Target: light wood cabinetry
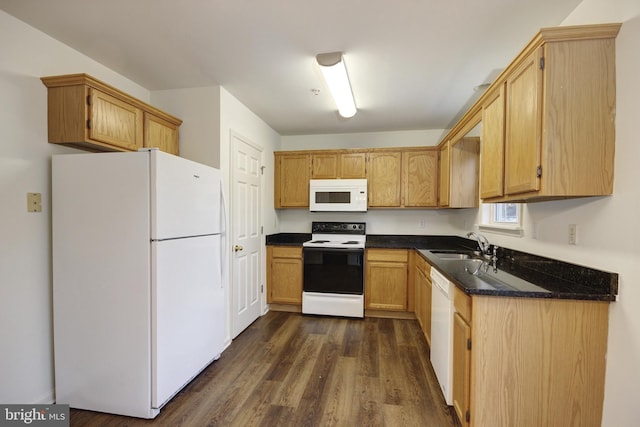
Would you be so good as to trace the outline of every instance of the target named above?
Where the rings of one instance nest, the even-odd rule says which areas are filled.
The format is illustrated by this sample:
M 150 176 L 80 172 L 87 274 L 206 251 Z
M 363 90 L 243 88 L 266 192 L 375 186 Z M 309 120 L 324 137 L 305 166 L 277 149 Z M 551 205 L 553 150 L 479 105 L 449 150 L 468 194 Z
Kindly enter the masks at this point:
M 50 143 L 62 144 L 89 151 L 135 151 L 144 147 L 155 147 L 173 154 L 179 154 L 178 129 L 182 121 L 124 93 L 111 86 L 85 74 L 45 77 L 41 79 L 48 89 L 48 138 Z
M 470 126 L 475 126 L 480 119 L 480 114 L 458 132 L 464 136 L 455 135 L 453 140 L 444 141 L 439 145 L 439 193 L 438 206 L 453 208 L 469 208 L 478 206 L 479 198 L 478 192 L 479 184 L 478 172 L 479 166 L 480 137 L 466 136 Z
M 274 200 L 275 208 L 300 208 L 309 207 L 309 182 L 311 170 L 311 154 L 303 152 L 276 152 L 274 162 L 275 167 L 274 176 L 274 187 L 275 191 Z
M 144 148 L 157 148 L 161 150 L 175 155 L 179 155 L 178 130 L 178 125 L 175 124 L 153 114 L 146 112 L 144 114 Z
M 402 207 L 433 207 L 437 206 L 437 190 L 438 152 L 435 150 L 425 150 L 421 151 L 406 151 L 402 153 L 402 190 L 403 194 L 402 203 Z
M 368 182 L 368 208 L 408 208 L 437 207 L 438 151 L 434 148 L 419 148 L 410 147 L 394 149 L 368 149 L 297 151 L 275 152 L 275 208 L 301 208 L 309 206 L 308 179 L 353 179 L 366 178 Z
M 369 309 L 399 311 L 405 311 L 407 307 L 408 261 L 408 257 L 409 251 L 405 249 L 366 249 L 365 308 Z
M 367 172 L 368 186 L 368 206 L 373 208 L 378 207 L 401 207 L 401 187 L 402 153 L 399 151 L 376 151 L 368 154 L 368 168 Z
M 302 300 L 303 266 L 302 247 L 284 246 L 267 246 L 267 303 L 289 304 L 302 305 Z
M 478 190 L 479 186 L 478 181 L 479 161 L 480 137 L 464 137 L 453 142 L 450 149 L 450 166 L 449 207 L 456 208 L 466 208 L 477 207 L 479 202 Z
M 368 167 L 367 171 L 369 207 L 394 208 L 437 207 L 437 188 L 438 154 L 437 150 L 412 149 L 394 150 L 395 151 L 376 150 L 368 154 Z
M 543 29 L 497 79 L 478 102 L 483 106 L 481 181 L 481 197 L 489 201 L 531 201 L 575 197 L 610 195 L 613 189 L 615 94 L 615 38 L 619 30 L 619 24 L 586 26 Z
M 608 302 L 558 299 L 516 298 L 466 295 L 456 287 L 454 294 L 453 394 L 454 408 L 463 426 L 479 427 L 510 426 L 600 426 L 602 418 L 608 323 Z
M 457 416 L 463 426 L 468 426 L 470 418 L 470 391 L 471 369 L 471 298 L 456 287 L 454 290 L 454 303 L 455 311 L 453 321 L 453 406 Z
M 449 207 L 450 183 L 450 141 L 446 141 L 440 146 L 439 157 L 439 200 L 438 205 L 442 207 Z
M 414 250 L 414 267 L 413 272 L 415 292 L 415 307 L 414 312 L 422 331 L 429 346 L 431 346 L 431 301 L 432 287 L 430 275 L 431 266 Z
M 312 179 L 351 179 L 366 178 L 366 151 L 333 152 L 329 151 L 330 152 L 312 153 Z
M 482 117 L 482 133 L 480 175 L 480 197 L 483 199 L 498 197 L 504 195 L 504 119 L 505 104 L 504 85 L 500 85 L 494 91 L 486 100 L 483 106 Z

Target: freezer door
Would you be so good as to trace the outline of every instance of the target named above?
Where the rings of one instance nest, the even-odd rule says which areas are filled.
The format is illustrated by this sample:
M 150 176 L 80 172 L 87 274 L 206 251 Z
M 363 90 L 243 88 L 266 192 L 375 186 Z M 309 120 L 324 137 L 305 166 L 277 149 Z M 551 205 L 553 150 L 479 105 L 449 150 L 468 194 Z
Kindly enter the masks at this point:
M 208 166 L 153 149 L 150 153 L 151 169 L 151 210 L 152 226 L 151 233 L 152 239 L 163 239 L 221 233 L 221 176 L 219 170 Z
M 152 402 L 152 408 L 159 408 L 212 361 L 218 358 L 223 346 L 226 315 L 220 265 L 220 252 L 221 236 L 216 235 L 155 242 L 152 243 Z

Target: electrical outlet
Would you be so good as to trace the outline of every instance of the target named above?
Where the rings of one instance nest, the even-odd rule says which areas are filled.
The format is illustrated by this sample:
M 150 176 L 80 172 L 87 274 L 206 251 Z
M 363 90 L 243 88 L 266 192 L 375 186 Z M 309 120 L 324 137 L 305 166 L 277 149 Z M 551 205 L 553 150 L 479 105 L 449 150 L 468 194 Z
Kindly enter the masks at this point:
M 42 206 L 41 193 L 27 193 L 27 211 L 30 212 L 41 212 L 42 210 Z
M 421 229 L 425 229 L 426 227 L 426 219 L 420 219 L 419 224 L 419 228 Z
M 577 241 L 577 225 L 575 224 L 569 224 L 568 241 L 569 245 L 576 245 Z

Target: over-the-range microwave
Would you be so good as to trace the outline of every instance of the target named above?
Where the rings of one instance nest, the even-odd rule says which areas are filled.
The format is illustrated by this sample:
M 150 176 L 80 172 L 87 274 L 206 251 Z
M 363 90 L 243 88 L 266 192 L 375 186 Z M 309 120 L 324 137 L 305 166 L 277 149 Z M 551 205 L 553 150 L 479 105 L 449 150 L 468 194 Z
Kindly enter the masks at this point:
M 312 179 L 310 182 L 310 211 L 327 212 L 367 212 L 367 179 Z

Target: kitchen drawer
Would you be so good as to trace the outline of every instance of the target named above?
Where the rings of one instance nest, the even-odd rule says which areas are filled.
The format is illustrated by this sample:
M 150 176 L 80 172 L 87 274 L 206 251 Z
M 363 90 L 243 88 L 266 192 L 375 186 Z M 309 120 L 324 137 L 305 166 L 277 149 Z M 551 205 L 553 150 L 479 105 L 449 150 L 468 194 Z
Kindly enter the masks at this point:
M 368 249 L 366 256 L 367 261 L 397 262 L 404 263 L 408 263 L 408 255 L 409 251 L 402 249 Z
M 298 259 L 302 258 L 302 248 L 293 246 L 289 247 L 290 246 L 272 246 L 272 256 L 275 258 L 298 258 Z
M 465 319 L 468 323 L 471 319 L 471 297 L 465 293 L 456 286 L 452 286 L 454 287 L 454 303 L 455 311 L 459 313 L 461 317 Z

